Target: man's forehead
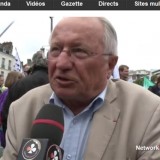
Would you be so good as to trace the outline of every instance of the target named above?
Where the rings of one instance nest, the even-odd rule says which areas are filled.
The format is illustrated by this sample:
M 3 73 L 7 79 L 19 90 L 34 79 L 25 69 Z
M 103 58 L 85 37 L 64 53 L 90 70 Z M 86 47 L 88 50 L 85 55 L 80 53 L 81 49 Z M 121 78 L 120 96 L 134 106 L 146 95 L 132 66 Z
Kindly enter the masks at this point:
M 102 27 L 102 25 L 98 19 L 99 18 L 93 17 L 67 17 L 69 18 L 64 18 L 59 22 L 55 28 L 55 31 L 58 27 L 58 29 L 61 28 L 68 30 L 69 30 L 71 26 L 73 30 L 74 27 L 75 29 L 77 28 L 78 30 L 78 27 L 91 29 L 97 27 Z
M 79 33 L 83 34 L 85 36 L 91 36 L 92 34 L 92 37 L 96 36 L 97 38 L 103 34 L 103 26 L 97 18 L 89 18 L 85 17 L 85 18 L 78 17 L 72 18 L 72 17 L 70 18 L 65 18 L 58 23 L 54 30 L 52 34 L 52 37 L 56 37 L 62 34 L 64 37 L 64 34 L 68 37 L 70 34 L 77 36 L 77 33 L 79 37 Z
M 126 67 L 124 67 L 124 70 L 128 70 L 128 68 Z
M 77 22 L 75 21 L 81 22 L 82 21 L 83 22 L 88 21 L 86 22 L 91 21 L 95 22 L 99 21 L 97 17 L 65 17 L 62 19 L 61 20 L 59 23 L 64 22 Z

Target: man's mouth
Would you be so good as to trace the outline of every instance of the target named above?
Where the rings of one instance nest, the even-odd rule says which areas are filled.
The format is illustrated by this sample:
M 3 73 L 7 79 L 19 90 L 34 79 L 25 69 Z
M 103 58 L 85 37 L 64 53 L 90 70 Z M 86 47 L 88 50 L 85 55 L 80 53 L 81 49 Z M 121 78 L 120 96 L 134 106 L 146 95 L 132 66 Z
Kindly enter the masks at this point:
M 55 80 L 59 85 L 66 86 L 71 85 L 74 81 L 68 78 L 60 76 L 59 76 L 55 78 Z

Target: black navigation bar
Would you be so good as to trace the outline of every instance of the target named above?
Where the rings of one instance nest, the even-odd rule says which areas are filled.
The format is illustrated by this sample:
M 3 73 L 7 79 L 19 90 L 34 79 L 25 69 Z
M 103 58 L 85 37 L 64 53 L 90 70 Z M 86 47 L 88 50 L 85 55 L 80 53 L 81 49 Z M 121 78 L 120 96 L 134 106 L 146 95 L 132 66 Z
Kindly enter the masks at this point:
M 160 10 L 160 0 L 0 0 L 0 10 Z

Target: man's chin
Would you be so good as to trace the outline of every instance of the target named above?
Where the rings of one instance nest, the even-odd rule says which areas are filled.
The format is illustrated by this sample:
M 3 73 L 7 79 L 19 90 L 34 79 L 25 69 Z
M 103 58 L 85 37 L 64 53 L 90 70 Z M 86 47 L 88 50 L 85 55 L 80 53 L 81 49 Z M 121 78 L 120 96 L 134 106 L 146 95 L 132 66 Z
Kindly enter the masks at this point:
M 66 91 L 60 90 L 62 91 L 55 91 L 55 93 L 59 98 L 67 100 L 65 99 L 73 99 L 73 97 L 74 97 L 76 93 L 72 91 Z

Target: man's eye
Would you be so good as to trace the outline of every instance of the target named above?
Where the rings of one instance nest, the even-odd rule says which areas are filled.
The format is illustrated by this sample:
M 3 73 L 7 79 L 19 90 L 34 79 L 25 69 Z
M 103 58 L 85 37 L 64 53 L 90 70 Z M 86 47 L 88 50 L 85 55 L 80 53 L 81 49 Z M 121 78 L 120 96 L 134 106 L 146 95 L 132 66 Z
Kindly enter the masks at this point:
M 56 47 L 52 47 L 51 50 L 52 51 L 60 51 L 60 48 Z
M 76 52 L 85 53 L 87 52 L 83 49 L 81 48 L 74 48 L 73 47 L 72 52 Z
M 55 57 L 58 56 L 59 56 L 60 52 L 61 54 L 61 49 L 58 47 L 52 47 L 50 51 L 51 55 Z
M 81 59 L 86 58 L 89 56 L 87 51 L 85 49 L 81 48 L 73 48 L 72 51 L 71 51 L 74 56 Z

